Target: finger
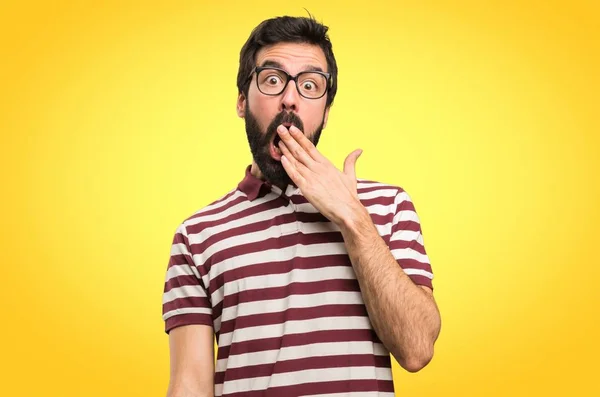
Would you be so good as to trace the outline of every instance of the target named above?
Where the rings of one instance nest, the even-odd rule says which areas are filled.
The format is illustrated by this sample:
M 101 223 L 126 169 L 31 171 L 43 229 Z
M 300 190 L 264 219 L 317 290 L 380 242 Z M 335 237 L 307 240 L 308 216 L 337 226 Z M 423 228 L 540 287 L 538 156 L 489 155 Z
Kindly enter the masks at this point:
M 316 148 L 310 139 L 308 139 L 300 129 L 293 125 L 291 125 L 289 129 L 290 134 L 313 160 L 318 161 L 322 160 L 323 156 L 320 153 Z
M 282 140 L 286 145 L 292 157 L 296 159 L 307 166 L 309 166 L 312 160 L 312 159 L 300 145 L 292 136 L 287 128 L 281 125 L 277 129 L 277 131 Z M 291 157 L 289 160 L 291 161 Z
M 349 176 L 354 180 L 356 180 L 356 176 L 355 165 L 358 158 L 362 153 L 362 149 L 357 149 L 348 155 L 344 162 L 344 173 Z
M 297 160 L 295 160 L 287 148 L 286 149 L 285 144 L 281 140 L 278 145 L 281 151 L 282 151 L 281 162 L 286 172 L 294 182 L 296 182 L 292 176 L 293 175 L 297 174 L 296 166 Z
M 281 162 L 286 172 L 290 178 L 295 184 L 297 186 L 302 190 L 304 186 L 305 179 L 299 173 L 297 170 L 291 163 L 284 154 L 281 158 Z
M 304 175 L 305 171 L 308 170 L 306 166 L 297 160 L 293 155 L 288 148 L 286 144 L 283 140 L 281 140 L 278 145 L 283 155 L 286 156 L 287 160 L 291 163 L 292 167 L 296 170 L 302 175 Z

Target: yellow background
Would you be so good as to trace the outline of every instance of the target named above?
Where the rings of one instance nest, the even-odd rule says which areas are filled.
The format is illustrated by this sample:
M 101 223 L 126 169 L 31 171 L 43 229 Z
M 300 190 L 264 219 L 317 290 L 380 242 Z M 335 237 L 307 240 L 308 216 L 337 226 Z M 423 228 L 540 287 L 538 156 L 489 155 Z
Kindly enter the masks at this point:
M 179 222 L 236 186 L 251 160 L 242 120 L 235 116 L 236 78 L 239 51 L 253 27 L 266 18 L 284 14 L 307 16 L 305 8 L 328 26 L 339 66 L 339 91 L 318 148 L 341 168 L 345 155 L 359 147 L 365 150 L 358 162 L 358 176 L 401 185 L 411 194 L 421 219 L 426 246 L 435 272 L 434 286 L 444 322 L 433 361 L 420 373 L 410 374 L 394 365 L 394 379 L 399 396 L 598 396 L 599 344 L 598 178 L 600 59 L 599 5 L 594 1 L 481 1 L 325 2 L 319 1 L 202 2 L 8 2 L 0 7 L 2 180 L 2 314 L 0 395 L 14 396 L 164 396 L 168 381 L 168 342 L 161 317 L 162 288 L 172 237 Z

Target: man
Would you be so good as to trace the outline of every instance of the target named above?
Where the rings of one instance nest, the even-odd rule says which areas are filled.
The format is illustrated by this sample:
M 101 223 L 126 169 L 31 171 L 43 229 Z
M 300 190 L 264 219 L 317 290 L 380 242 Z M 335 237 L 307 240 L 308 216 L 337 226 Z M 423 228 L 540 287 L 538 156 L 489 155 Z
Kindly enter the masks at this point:
M 311 18 L 280 17 L 264 21 L 254 29 L 240 53 L 237 112 L 244 119 L 253 160 L 239 186 L 185 220 L 175 232 L 164 290 L 163 317 L 169 338 L 171 369 L 168 397 L 225 396 L 394 396 L 390 352 L 405 370 L 417 372 L 432 359 L 434 345 L 440 329 L 440 318 L 432 292 L 432 270 L 424 248 L 419 219 L 407 194 L 399 187 L 355 178 L 355 165 L 360 149 L 348 155 L 341 173 L 316 147 L 337 90 L 337 68 L 326 28 Z M 218 343 L 217 361 L 214 367 L 213 335 Z

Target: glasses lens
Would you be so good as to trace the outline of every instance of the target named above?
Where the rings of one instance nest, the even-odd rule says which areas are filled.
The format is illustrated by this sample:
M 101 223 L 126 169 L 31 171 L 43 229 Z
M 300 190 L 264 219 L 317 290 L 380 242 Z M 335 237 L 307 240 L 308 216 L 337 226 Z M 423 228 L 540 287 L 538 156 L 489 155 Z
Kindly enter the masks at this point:
M 284 88 L 285 84 L 287 80 L 287 76 L 282 71 L 274 69 L 264 69 L 259 72 L 257 77 L 258 81 L 258 86 L 261 92 L 268 95 L 275 95 L 280 93 Z
M 298 78 L 298 86 L 301 94 L 309 98 L 318 98 L 325 94 L 324 93 L 327 87 L 327 81 L 326 77 L 318 73 L 312 72 L 302 72 Z

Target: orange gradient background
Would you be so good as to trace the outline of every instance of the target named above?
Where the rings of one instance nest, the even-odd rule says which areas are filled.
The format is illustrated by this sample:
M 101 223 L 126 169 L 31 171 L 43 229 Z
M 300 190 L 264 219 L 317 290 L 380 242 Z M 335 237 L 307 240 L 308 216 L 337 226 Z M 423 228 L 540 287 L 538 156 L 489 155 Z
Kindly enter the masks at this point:
M 365 151 L 356 165 L 359 177 L 400 185 L 410 193 L 421 218 L 425 242 L 435 274 L 434 284 L 443 322 L 433 361 L 419 373 L 409 374 L 393 363 L 397 396 L 599 396 L 599 211 L 600 13 L 597 1 L 481 1 L 311 2 L 204 2 L 3 2 L 0 9 L 2 176 L 2 358 L 0 394 L 6 396 L 165 396 L 169 378 L 168 340 L 161 317 L 162 288 L 173 234 L 180 221 L 235 187 L 251 160 L 242 120 L 235 115 L 236 81 L 239 51 L 253 27 L 266 18 L 284 14 L 306 16 L 305 8 L 328 26 L 339 66 L 339 90 L 319 147 L 340 169 L 347 154 L 359 147 Z

